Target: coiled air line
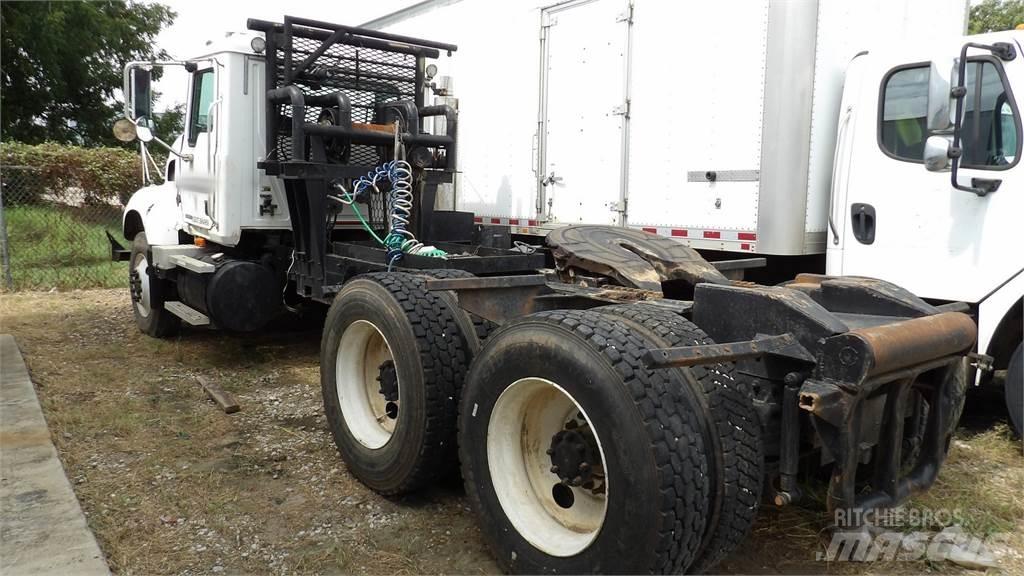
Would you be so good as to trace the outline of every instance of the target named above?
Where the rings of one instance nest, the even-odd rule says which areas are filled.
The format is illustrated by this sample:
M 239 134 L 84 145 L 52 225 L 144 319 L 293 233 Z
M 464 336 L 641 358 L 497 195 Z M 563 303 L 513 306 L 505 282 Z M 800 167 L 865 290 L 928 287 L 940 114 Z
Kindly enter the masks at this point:
M 389 269 L 406 254 L 430 257 L 443 258 L 447 256 L 447 252 L 421 242 L 407 228 L 413 209 L 412 170 L 410 164 L 404 160 L 397 159 L 379 166 L 356 182 L 351 193 L 339 182 L 332 183 L 332 187 L 340 192 L 342 196 L 328 195 L 330 199 L 352 208 L 357 218 L 370 235 L 387 249 L 386 258 Z M 372 189 L 373 193 L 381 193 L 378 182 L 385 179 L 391 183 L 391 188 L 387 195 L 389 219 L 389 232 L 382 240 L 375 232 L 362 215 L 356 203 L 356 198 L 368 188 Z

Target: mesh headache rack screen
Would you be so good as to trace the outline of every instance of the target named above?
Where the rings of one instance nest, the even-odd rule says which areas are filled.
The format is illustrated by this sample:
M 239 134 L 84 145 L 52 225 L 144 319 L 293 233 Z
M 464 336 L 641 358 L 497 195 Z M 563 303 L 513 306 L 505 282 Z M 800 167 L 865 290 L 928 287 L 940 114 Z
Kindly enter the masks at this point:
M 248 28 L 265 32 L 267 43 L 266 62 L 274 64 L 267 88 L 279 88 L 291 85 L 298 87 L 308 100 L 342 91 L 351 103 L 351 120 L 353 124 L 374 124 L 377 106 L 384 102 L 406 100 L 422 106 L 424 59 L 438 57 L 437 49 L 454 50 L 454 46 L 333 24 L 286 16 L 283 25 L 252 19 Z M 268 161 L 283 161 L 291 158 L 292 138 L 292 105 L 283 103 L 275 105 L 276 119 L 268 119 L 274 138 L 267 144 L 271 151 Z M 372 166 L 383 162 L 385 150 L 379 145 L 352 144 L 340 153 L 346 164 Z M 307 103 L 304 114 L 306 123 L 331 123 L 325 107 Z

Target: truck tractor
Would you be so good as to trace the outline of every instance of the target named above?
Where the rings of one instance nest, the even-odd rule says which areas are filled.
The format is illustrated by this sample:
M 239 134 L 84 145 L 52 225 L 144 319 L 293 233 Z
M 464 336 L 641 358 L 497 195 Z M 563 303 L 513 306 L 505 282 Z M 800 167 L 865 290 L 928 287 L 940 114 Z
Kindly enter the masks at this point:
M 382 496 L 412 493 L 459 469 L 484 536 L 502 567 L 514 573 L 672 573 L 709 571 L 746 537 L 762 502 L 781 507 L 801 500 L 805 478 L 826 477 L 828 509 L 864 519 L 932 486 L 944 461 L 964 397 L 967 363 L 988 360 L 973 351 L 978 330 L 960 303 L 934 305 L 887 281 L 803 273 L 775 286 L 736 279 L 743 268 L 764 264 L 760 258 L 712 262 L 676 239 L 613 225 L 577 225 L 554 228 L 542 241 L 524 242 L 477 223 L 473 212 L 438 209 L 437 198 L 459 173 L 463 124 L 454 105 L 427 101 L 445 89 L 433 61 L 456 52 L 456 45 L 296 17 L 284 17 L 281 23 L 249 19 L 247 29 L 208 43 L 208 52 L 182 62 L 133 62 L 125 69 L 126 116 L 114 128 L 121 139 L 138 139 L 150 182 L 133 196 L 125 208 L 123 233 L 131 248 L 114 247 L 114 257 L 129 261 L 131 304 L 140 330 L 153 337 L 168 337 L 187 324 L 245 333 L 302 304 L 328 305 L 321 341 L 320 368 L 324 412 L 338 450 L 350 473 Z M 185 132 L 166 145 L 151 129 L 150 72 L 155 66 L 183 66 L 191 75 Z M 499 129 L 510 109 L 498 105 L 478 130 Z M 1007 61 L 1008 44 L 976 47 L 999 62 Z M 162 145 L 169 155 L 161 173 L 147 148 Z
M 767 266 L 747 271 L 746 278 L 775 284 L 799 271 L 881 278 L 902 286 L 935 305 L 965 301 L 979 326 L 978 350 L 995 359 L 975 369 L 979 393 L 997 395 L 1003 385 L 1011 424 L 1020 432 L 1024 423 L 1024 377 L 1021 341 L 1024 330 L 1024 251 L 1016 248 L 1016 230 L 1023 211 L 1020 112 L 1015 96 L 1023 93 L 1021 57 L 1004 58 L 978 45 L 1009 44 L 1019 54 L 1024 32 L 1014 31 L 965 38 L 969 5 L 965 0 L 752 1 L 664 2 L 653 0 L 575 0 L 544 3 L 430 0 L 363 24 L 390 33 L 427 29 L 460 45 L 463 50 L 439 64 L 440 101 L 460 106 L 462 152 L 455 184 L 443 190 L 444 206 L 475 212 L 480 224 L 502 228 L 516 240 L 537 242 L 556 227 L 584 223 L 622 226 L 673 238 L 716 260 L 765 257 Z M 951 83 L 966 90 L 958 123 L 948 102 Z M 495 46 L 517 46 L 495 67 Z M 503 23 L 498 28 L 474 25 L 487 19 Z M 502 109 L 502 123 L 491 123 L 493 109 Z M 950 145 L 961 155 L 949 159 Z

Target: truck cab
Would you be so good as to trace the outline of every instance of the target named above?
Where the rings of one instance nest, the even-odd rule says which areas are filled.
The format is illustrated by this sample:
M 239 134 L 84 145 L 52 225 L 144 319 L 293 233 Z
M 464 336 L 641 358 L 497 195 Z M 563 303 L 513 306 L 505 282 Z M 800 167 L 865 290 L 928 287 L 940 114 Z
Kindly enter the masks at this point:
M 133 196 L 125 212 L 125 237 L 130 240 L 138 229 L 145 229 L 149 245 L 178 245 L 179 231 L 229 247 L 236 246 L 248 230 L 290 230 L 290 223 L 282 185 L 256 168 L 255 160 L 266 155 L 262 124 L 265 107 L 263 98 L 265 62 L 255 50 L 264 39 L 256 32 L 229 32 L 219 39 L 208 41 L 204 53 L 182 63 L 190 74 L 184 132 L 173 141 L 162 178 Z
M 1024 252 L 1013 244 L 1014 231 L 1024 213 L 1023 169 L 1019 165 L 1024 137 L 1017 94 L 1024 93 L 1024 62 L 1020 56 L 1024 32 L 1012 31 L 952 39 L 939 46 L 896 52 L 865 53 L 854 58 L 848 68 L 840 111 L 832 179 L 832 193 L 827 252 L 827 274 L 882 277 L 934 302 L 968 302 L 979 320 L 978 350 L 995 358 L 991 371 L 980 372 L 983 382 L 1003 378 L 1015 352 L 1019 361 L 1022 326 L 1021 296 L 1024 291 Z M 1022 407 L 1012 404 L 1013 387 L 1021 387 L 1019 373 L 1006 380 L 1011 418 L 1019 430 Z M 961 121 L 955 123 L 956 103 L 948 95 L 962 85 Z M 964 81 L 958 82 L 961 53 L 966 54 Z M 1006 46 L 1006 52 L 994 52 L 980 46 Z M 959 148 L 947 159 L 955 138 Z M 954 161 L 959 165 L 954 177 L 951 168 Z M 933 151 L 939 161 L 930 165 Z

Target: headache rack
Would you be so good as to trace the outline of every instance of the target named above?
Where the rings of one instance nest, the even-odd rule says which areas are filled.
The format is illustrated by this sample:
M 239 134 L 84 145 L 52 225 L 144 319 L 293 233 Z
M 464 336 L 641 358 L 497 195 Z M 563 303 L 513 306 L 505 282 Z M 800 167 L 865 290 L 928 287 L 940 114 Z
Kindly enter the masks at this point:
M 456 164 L 457 113 L 449 104 L 429 105 L 423 101 L 433 87 L 427 84 L 425 61 L 456 50 L 454 45 L 301 18 L 286 16 L 281 23 L 250 19 L 247 28 L 265 33 L 266 89 L 265 116 L 266 157 L 257 164 L 268 175 L 283 179 L 292 227 L 294 252 L 288 275 L 300 295 L 325 301 L 353 274 L 382 269 L 456 268 L 477 273 L 511 273 L 542 267 L 544 256 L 469 245 L 473 235 L 473 214 L 466 212 L 434 212 L 437 185 L 453 183 Z M 415 239 L 444 253 L 446 257 L 425 257 L 411 252 L 394 259 L 396 248 L 373 241 L 387 235 L 395 201 L 389 199 L 390 184 L 374 185 L 372 193 L 354 194 L 358 180 L 399 159 L 408 162 L 412 192 L 407 225 Z M 365 232 L 347 229 L 342 242 L 334 232 L 341 211 L 343 220 L 357 216 Z M 358 213 L 327 198 L 340 190 L 358 200 Z M 426 131 L 424 119 L 433 117 L 433 131 Z
M 458 120 L 449 106 L 424 106 L 425 59 L 438 57 L 441 49 L 451 54 L 457 46 L 301 18 L 286 16 L 283 23 L 249 19 L 248 28 L 265 33 L 267 71 L 266 143 L 267 157 L 263 164 L 270 174 L 299 175 L 304 173 L 298 163 L 327 163 L 336 169 L 316 168 L 315 174 L 359 175 L 369 168 L 391 159 L 395 142 L 394 121 L 399 121 L 401 139 L 410 149 L 427 148 L 432 151 L 431 165 L 422 167 L 453 171 L 455 164 L 455 135 Z M 441 115 L 448 121 L 444 135 L 425 134 L 422 128 L 422 119 Z M 312 138 L 320 139 L 328 149 L 340 150 L 338 157 L 318 156 Z

